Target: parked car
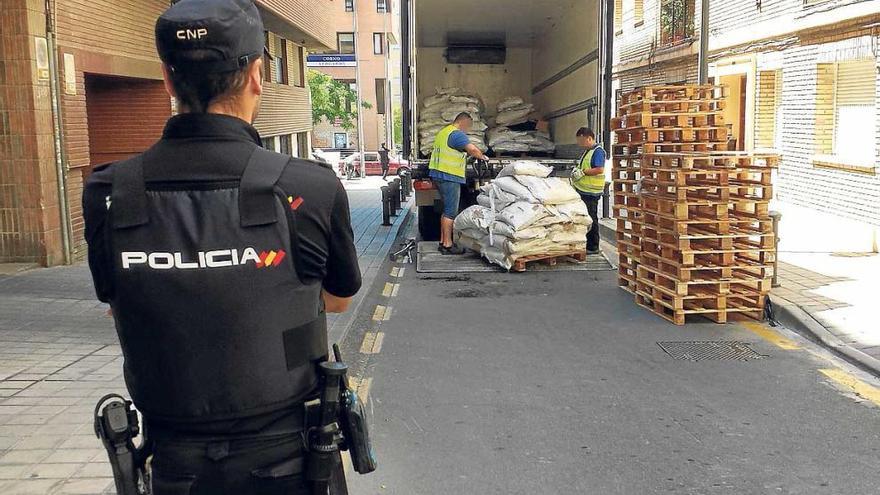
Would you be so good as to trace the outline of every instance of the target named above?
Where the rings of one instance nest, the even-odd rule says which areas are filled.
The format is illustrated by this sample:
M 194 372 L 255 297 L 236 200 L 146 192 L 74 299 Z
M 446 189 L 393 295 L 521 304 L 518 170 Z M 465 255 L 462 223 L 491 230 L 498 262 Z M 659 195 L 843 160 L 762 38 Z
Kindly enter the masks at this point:
M 381 163 L 377 152 L 364 152 L 366 176 L 382 176 L 382 171 Z M 355 153 L 339 162 L 339 170 L 342 175 L 348 176 L 353 169 L 355 177 L 360 173 L 360 157 L 359 153 Z M 389 171 L 389 175 L 400 175 L 404 173 L 410 172 L 410 165 L 408 161 L 394 156 L 390 156 Z

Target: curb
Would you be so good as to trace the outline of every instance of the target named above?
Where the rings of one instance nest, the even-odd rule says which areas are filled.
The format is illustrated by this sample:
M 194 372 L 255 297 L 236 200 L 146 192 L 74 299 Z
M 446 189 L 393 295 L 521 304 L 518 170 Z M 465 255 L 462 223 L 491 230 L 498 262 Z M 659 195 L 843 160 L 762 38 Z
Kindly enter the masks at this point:
M 786 327 L 808 337 L 812 337 L 816 341 L 849 362 L 880 378 L 880 360 L 873 357 L 845 343 L 827 329 L 812 316 L 800 307 L 793 303 L 779 296 L 774 296 L 771 291 L 770 297 L 776 311 L 776 320 Z
M 771 292 L 770 297 L 776 311 L 776 320 L 788 328 L 807 337 L 838 355 L 847 361 L 880 378 L 880 359 L 875 358 L 845 343 L 827 329 L 807 312 L 795 304 Z M 600 236 L 609 243 L 616 246 L 616 229 L 600 220 Z
M 390 251 L 401 230 L 412 221 L 413 214 L 414 196 L 404 204 L 398 217 L 390 228 L 394 236 L 389 236 L 390 241 L 383 245 L 380 252 L 383 261 L 378 264 L 376 271 L 364 277 L 366 283 L 362 287 L 345 316 L 336 320 L 328 330 L 328 340 L 339 343 L 345 339 L 355 322 L 363 306 L 368 294 L 372 289 L 378 279 L 378 271 L 385 265 Z

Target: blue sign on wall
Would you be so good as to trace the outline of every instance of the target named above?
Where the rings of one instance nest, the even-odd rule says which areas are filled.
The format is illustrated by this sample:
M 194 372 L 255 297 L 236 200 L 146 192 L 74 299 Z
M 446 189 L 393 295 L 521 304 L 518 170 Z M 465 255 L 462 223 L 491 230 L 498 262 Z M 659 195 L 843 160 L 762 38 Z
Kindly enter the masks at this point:
M 356 56 L 353 54 L 313 54 L 307 56 L 307 65 L 310 67 L 356 67 Z

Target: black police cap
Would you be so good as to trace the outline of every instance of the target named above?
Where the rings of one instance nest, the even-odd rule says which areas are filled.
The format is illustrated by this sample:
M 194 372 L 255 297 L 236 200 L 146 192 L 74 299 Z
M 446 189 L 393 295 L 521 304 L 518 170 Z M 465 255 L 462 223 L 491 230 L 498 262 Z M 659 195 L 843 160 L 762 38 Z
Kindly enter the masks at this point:
M 161 60 L 175 71 L 210 73 L 220 73 L 240 70 L 261 56 L 266 49 L 265 44 L 264 24 L 253 0 L 180 0 L 161 15 L 156 23 L 155 32 L 157 49 Z M 194 55 L 196 51 L 201 52 L 199 56 Z

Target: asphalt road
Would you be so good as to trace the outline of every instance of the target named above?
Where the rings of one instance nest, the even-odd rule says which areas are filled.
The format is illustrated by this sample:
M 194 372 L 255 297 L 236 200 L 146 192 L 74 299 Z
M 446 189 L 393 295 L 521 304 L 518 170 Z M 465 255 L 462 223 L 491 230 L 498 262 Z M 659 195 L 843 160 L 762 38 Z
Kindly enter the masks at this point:
M 407 264 L 402 278 L 389 276 L 392 266 L 385 266 L 366 302 L 367 309 L 348 335 L 344 344 L 373 408 L 373 434 L 381 469 L 368 476 L 351 478 L 352 492 L 359 495 L 390 494 L 861 494 L 880 494 L 880 411 L 880 385 L 791 333 L 778 333 L 760 325 L 694 323 L 678 328 L 634 305 L 631 296 L 616 287 L 613 272 L 420 276 Z M 747 342 L 764 359 L 687 361 L 672 359 L 657 342 L 710 340 Z M 394 308 L 384 314 L 377 304 Z

